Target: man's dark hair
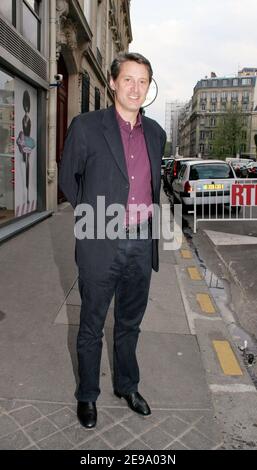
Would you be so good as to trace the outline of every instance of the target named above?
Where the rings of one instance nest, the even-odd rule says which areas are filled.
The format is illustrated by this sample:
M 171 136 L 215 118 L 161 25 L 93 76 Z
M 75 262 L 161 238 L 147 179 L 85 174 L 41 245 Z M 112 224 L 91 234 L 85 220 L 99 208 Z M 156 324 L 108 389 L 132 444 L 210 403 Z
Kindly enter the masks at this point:
M 115 80 L 117 79 L 119 75 L 121 66 L 122 64 L 128 61 L 133 61 L 144 65 L 148 68 L 149 78 L 149 83 L 151 83 L 153 72 L 151 65 L 148 59 L 147 59 L 139 53 L 134 53 L 122 52 L 117 55 L 117 56 L 113 61 L 111 65 L 111 75 L 114 81 Z

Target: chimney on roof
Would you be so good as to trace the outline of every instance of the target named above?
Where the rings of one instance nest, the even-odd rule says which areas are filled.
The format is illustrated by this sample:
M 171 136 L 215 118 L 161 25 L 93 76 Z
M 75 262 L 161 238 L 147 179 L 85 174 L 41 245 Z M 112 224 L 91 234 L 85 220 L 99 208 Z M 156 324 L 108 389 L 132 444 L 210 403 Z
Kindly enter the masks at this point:
M 215 72 L 211 72 L 211 78 L 216 78 L 217 77 Z

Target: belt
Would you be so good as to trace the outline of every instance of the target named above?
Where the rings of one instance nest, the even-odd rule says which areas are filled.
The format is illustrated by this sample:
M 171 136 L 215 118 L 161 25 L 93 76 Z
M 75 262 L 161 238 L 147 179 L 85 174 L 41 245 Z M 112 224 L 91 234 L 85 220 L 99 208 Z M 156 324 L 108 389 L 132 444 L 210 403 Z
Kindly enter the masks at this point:
M 149 230 L 151 227 L 152 221 L 151 219 L 147 219 L 147 220 L 143 222 L 140 224 L 135 225 L 131 225 L 124 227 L 125 233 L 128 234 L 139 234 Z

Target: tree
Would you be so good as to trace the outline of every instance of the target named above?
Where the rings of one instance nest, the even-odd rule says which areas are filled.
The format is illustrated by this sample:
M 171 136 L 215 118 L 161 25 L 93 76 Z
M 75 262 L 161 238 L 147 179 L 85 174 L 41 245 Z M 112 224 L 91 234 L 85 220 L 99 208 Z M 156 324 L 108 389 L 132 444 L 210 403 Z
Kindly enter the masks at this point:
M 234 109 L 230 108 L 227 112 L 218 116 L 217 121 L 217 126 L 214 132 L 214 137 L 212 143 L 212 150 L 211 154 L 217 158 L 224 159 L 227 157 L 234 157 L 242 151 L 242 149 L 245 149 L 246 143 L 246 131 L 244 127 L 243 115 L 240 109 Z

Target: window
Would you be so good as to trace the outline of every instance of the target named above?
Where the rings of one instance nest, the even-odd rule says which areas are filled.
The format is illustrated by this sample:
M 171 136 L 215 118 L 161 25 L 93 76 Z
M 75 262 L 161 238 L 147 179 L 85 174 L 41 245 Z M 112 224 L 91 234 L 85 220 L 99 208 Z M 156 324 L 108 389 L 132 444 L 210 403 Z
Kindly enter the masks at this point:
M 200 99 L 202 100 L 206 100 L 207 98 L 207 93 L 205 92 L 201 92 L 200 95 Z
M 82 76 L 82 97 L 81 112 L 84 113 L 89 111 L 90 92 L 90 78 L 87 72 L 84 72 Z
M 213 87 L 217 87 L 217 80 L 212 80 L 212 85 Z
M 211 117 L 210 120 L 210 125 L 211 127 L 215 127 L 216 125 L 216 118 Z
M 236 102 L 232 102 L 232 110 L 235 111 L 238 109 L 238 103 Z
M 205 144 L 201 144 L 200 143 L 199 148 L 200 153 L 204 153 L 205 146 L 203 145 Z
M 228 97 L 227 92 L 222 92 L 221 95 L 221 99 L 222 101 L 226 101 L 227 99 L 227 95 Z
M 245 85 L 243 86 L 247 85 L 251 85 L 251 78 L 242 78 L 242 85 Z
M 228 178 L 233 178 L 233 172 L 231 168 L 228 164 L 217 163 L 217 164 L 208 163 L 204 164 L 205 163 L 202 164 L 192 165 L 190 171 L 190 179 L 210 179 L 215 178 L 219 179 Z
M 216 103 L 211 103 L 211 112 L 216 112 L 217 108 L 217 107 Z
M 84 0 L 84 13 L 88 23 L 90 24 L 91 18 L 91 0 Z
M 202 111 L 205 111 L 206 109 L 206 104 L 205 103 L 201 103 L 201 105 L 200 106 Z
M 206 80 L 202 80 L 202 85 L 203 87 L 207 87 L 207 81 Z
M 187 166 L 184 164 L 182 164 L 178 175 L 178 178 L 182 178 L 186 170 Z
M 216 92 L 212 92 L 211 95 L 211 100 L 217 100 L 217 93 Z
M 222 102 L 221 105 L 221 111 L 226 111 L 227 107 L 227 106 L 226 102 Z
M 231 95 L 231 100 L 233 101 L 237 101 L 238 99 L 238 93 L 236 92 L 232 92 Z
M 16 81 L 12 76 L 0 70 L 0 108 L 1 112 L 0 125 L 0 224 L 34 211 L 37 206 L 37 90 L 32 87 L 27 83 L 20 79 Z
M 99 110 L 100 108 L 100 102 L 101 98 L 100 91 L 96 86 L 95 88 L 95 110 Z
M 2 14 L 10 23 L 14 24 L 15 22 L 15 1 L 9 0 L 1 0 L 0 5 L 0 14 Z
M 228 84 L 228 80 L 227 79 L 223 79 L 222 81 L 222 85 L 225 86 L 229 85 Z
M 39 16 L 39 12 L 40 2 L 31 0 L 23 0 L 22 5 L 22 33 L 25 38 L 29 41 L 39 50 L 40 48 L 40 30 L 41 22 Z
M 238 79 L 233 79 L 232 83 L 234 87 L 235 86 L 238 86 Z
M 32 0 L 26 0 L 26 3 L 29 4 L 29 5 L 38 16 L 39 13 L 39 5 L 40 1 Z
M 97 26 L 96 37 L 97 47 L 101 52 L 102 48 L 102 40 L 103 22 L 103 3 L 98 1 L 97 12 Z
M 245 140 L 246 140 L 247 136 L 247 131 L 246 130 L 242 130 L 241 135 L 242 135 L 242 139 Z
M 200 140 L 204 140 L 205 138 L 205 131 L 200 131 Z
M 243 103 L 242 106 L 242 111 L 248 111 L 248 103 Z
M 249 102 L 249 92 L 247 91 L 243 91 L 242 96 L 242 101 L 245 103 Z

